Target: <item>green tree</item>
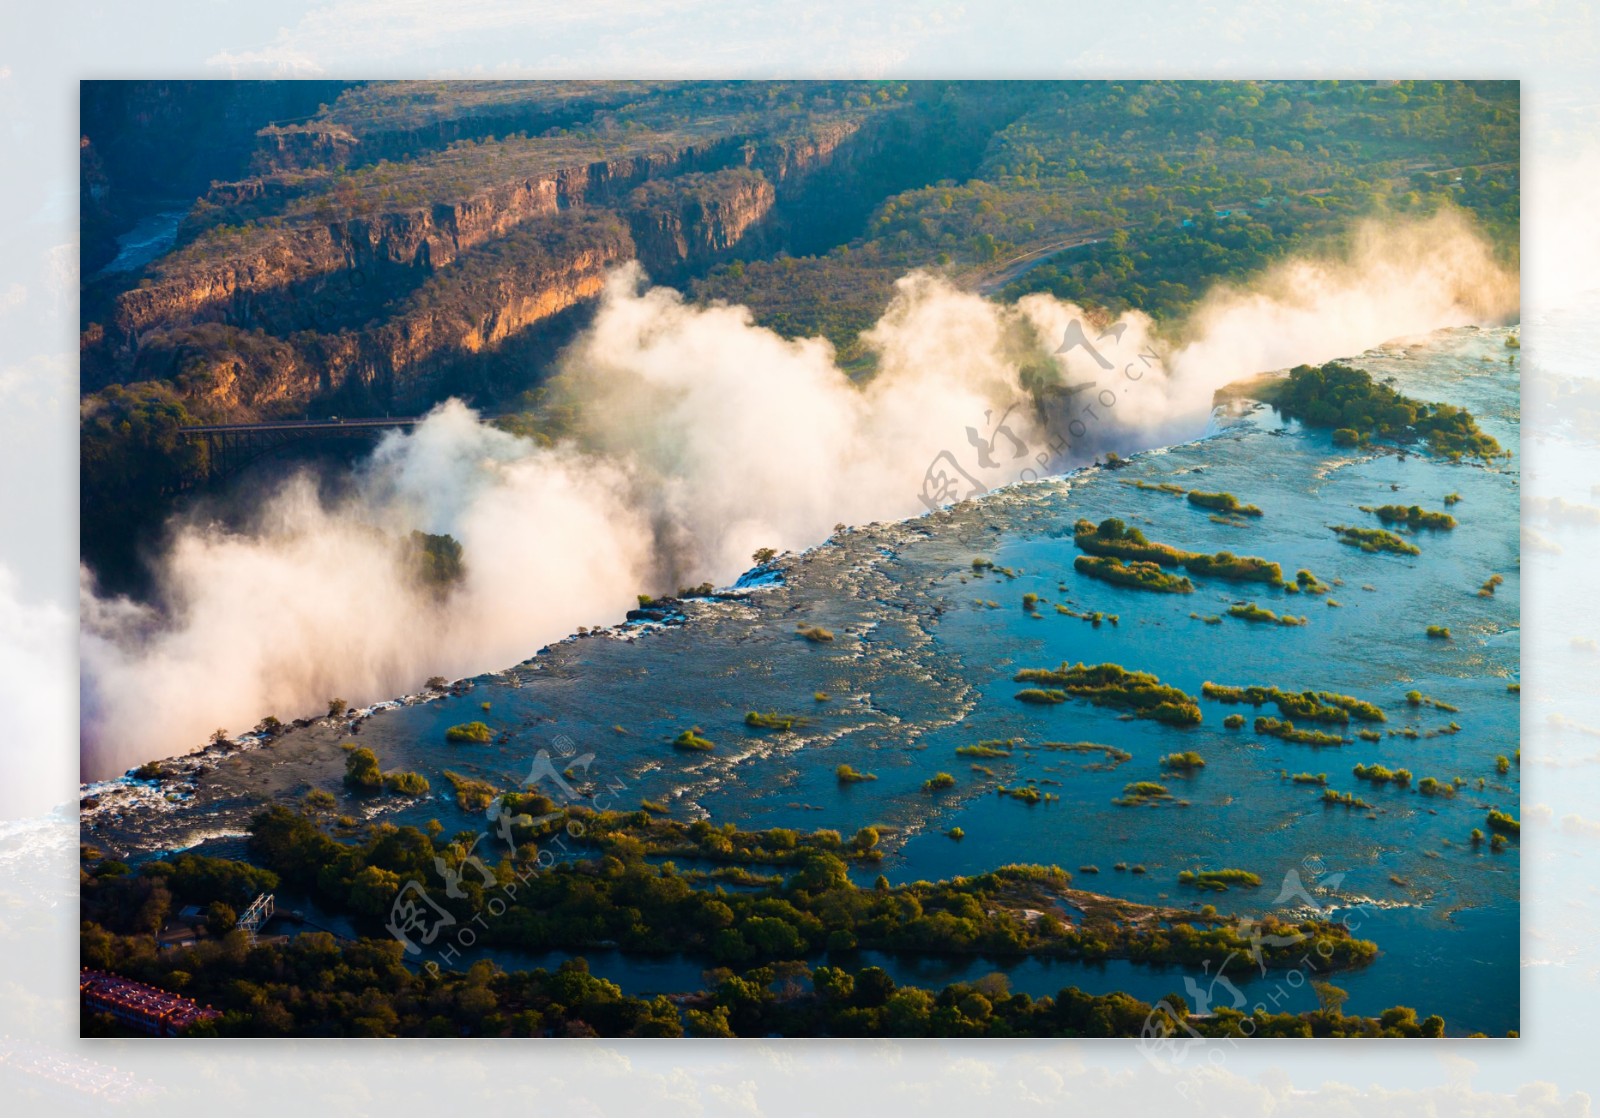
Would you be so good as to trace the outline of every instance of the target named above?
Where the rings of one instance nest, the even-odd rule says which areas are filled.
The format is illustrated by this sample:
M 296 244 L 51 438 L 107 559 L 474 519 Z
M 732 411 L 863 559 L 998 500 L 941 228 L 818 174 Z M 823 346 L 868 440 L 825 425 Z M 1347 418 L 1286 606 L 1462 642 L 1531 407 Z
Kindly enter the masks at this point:
M 350 788 L 362 791 L 376 790 L 382 787 L 383 779 L 378 760 L 371 748 L 361 747 L 350 752 L 347 758 L 344 782 Z
M 237 923 L 237 914 L 233 907 L 220 900 L 211 903 L 206 910 L 206 928 L 212 935 L 220 937 L 233 929 Z

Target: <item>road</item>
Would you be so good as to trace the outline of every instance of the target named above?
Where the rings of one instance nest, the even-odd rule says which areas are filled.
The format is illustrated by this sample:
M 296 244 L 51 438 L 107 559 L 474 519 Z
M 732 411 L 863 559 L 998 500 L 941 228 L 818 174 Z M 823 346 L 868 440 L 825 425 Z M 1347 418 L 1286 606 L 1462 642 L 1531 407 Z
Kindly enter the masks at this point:
M 1109 235 L 1109 231 L 1102 230 L 1088 233 L 1081 233 L 1041 245 L 1002 261 L 987 265 L 966 275 L 961 281 L 961 286 L 985 295 L 991 294 L 1052 255 L 1069 249 L 1097 243 Z

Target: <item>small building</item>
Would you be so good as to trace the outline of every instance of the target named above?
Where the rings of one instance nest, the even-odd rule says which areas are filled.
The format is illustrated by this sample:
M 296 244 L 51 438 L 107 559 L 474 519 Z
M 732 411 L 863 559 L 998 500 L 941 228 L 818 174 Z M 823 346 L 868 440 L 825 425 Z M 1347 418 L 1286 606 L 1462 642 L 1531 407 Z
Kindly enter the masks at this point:
M 219 1011 L 163 989 L 98 970 L 85 968 L 80 970 L 80 998 L 84 1010 L 107 1014 L 126 1028 L 152 1036 L 175 1037 L 196 1023 L 221 1018 Z

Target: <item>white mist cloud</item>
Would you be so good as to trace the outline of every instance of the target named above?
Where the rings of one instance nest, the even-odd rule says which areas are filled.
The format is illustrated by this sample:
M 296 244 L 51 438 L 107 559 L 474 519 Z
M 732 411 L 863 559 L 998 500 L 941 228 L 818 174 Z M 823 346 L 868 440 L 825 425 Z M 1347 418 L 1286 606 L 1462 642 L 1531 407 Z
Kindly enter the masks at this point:
M 1445 217 L 1422 226 L 1364 229 L 1347 260 L 1286 263 L 1250 287 L 1217 291 L 1186 324 L 1176 349 L 1158 340 L 1144 315 L 1123 316 L 1123 334 L 1096 343 L 1116 360 L 1109 373 L 1083 348 L 1053 355 L 1079 309 L 1039 294 L 1003 307 L 923 273 L 906 277 L 869 337 L 880 371 L 865 387 L 851 383 L 822 339 L 790 341 L 755 325 L 745 308 L 689 306 L 671 289 L 646 287 L 636 265 L 612 275 L 591 328 L 570 348 L 552 388 L 577 414 L 573 438 L 548 448 L 487 426 L 457 401 L 440 407 L 412 433 L 390 435 L 362 467 L 347 495 L 326 500 L 304 475 L 265 498 L 253 525 L 241 532 L 199 522 L 180 526 L 159 570 L 161 611 L 83 591 L 83 768 L 90 779 L 195 747 L 218 725 L 238 732 L 270 713 L 285 719 L 318 711 L 335 694 L 361 704 L 416 689 L 429 675 L 457 676 L 506 666 L 579 626 L 618 620 L 638 592 L 661 593 L 688 582 L 732 580 L 758 547 L 797 549 L 822 541 L 834 526 L 920 514 L 925 473 L 942 451 L 986 486 L 1016 481 L 1051 441 L 1022 387 L 1022 368 L 1054 362 L 1065 383 L 1094 385 L 1051 413 L 1073 448 L 1055 467 L 1195 436 L 1205 429 L 1215 388 L 1251 373 L 1358 352 L 1393 337 L 1514 313 L 1517 287 L 1464 225 Z M 415 583 L 401 543 L 412 529 L 454 535 L 464 546 L 466 577 L 445 595 Z M 1027 454 L 996 437 L 993 467 L 983 470 L 970 437 L 989 440 L 1002 417 Z M 1121 372 L 1146 353 L 1137 382 Z

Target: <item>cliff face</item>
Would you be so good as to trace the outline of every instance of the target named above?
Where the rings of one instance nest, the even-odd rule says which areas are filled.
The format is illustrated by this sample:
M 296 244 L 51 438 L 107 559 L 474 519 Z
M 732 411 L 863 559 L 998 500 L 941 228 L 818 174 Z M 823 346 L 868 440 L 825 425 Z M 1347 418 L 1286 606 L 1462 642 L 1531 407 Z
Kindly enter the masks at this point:
M 342 167 L 350 165 L 362 143 L 347 127 L 292 125 L 287 127 L 269 126 L 258 131 L 251 166 L 258 175 L 322 167 Z
M 805 131 L 781 137 L 767 138 L 746 146 L 744 154 L 746 165 L 759 170 L 785 195 L 795 194 L 805 179 L 831 165 L 837 153 L 860 134 L 865 125 L 859 118 L 826 122 Z
M 398 408 L 423 408 L 436 401 L 438 382 L 468 358 L 499 347 L 521 333 L 599 295 L 609 270 L 635 257 L 635 247 L 626 227 L 609 215 L 563 214 L 545 225 L 584 226 L 511 255 L 492 274 L 464 279 L 450 285 L 460 297 L 455 302 L 442 304 L 421 300 L 377 329 L 361 335 L 348 359 L 327 362 L 330 390 L 357 388 Z M 543 231 L 528 230 L 530 240 Z
M 359 330 L 294 333 L 286 338 L 218 323 L 201 323 L 156 334 L 139 353 L 137 371 L 142 379 L 174 380 L 200 416 L 231 422 L 299 414 L 321 398 L 342 396 L 392 409 L 422 408 L 434 402 L 437 383 L 469 358 L 500 347 L 510 338 L 598 295 L 608 270 L 634 257 L 635 247 L 627 229 L 613 214 L 578 209 L 531 221 L 500 244 L 493 261 L 469 261 L 435 276 L 397 305 L 388 317 Z
M 497 185 L 455 202 L 446 202 L 320 224 L 285 228 L 253 228 L 240 236 L 215 231 L 174 256 L 147 285 L 126 291 L 117 299 L 111 334 L 119 345 L 137 349 L 145 332 L 202 321 L 250 323 L 265 315 L 280 329 L 312 329 L 328 326 L 325 307 L 296 307 L 305 288 L 333 282 L 351 290 L 373 284 L 411 286 L 401 273 L 410 268 L 435 269 L 447 266 L 462 254 L 505 235 L 527 221 L 579 205 L 610 203 L 648 180 L 726 162 L 743 149 L 742 139 L 695 143 L 675 149 L 591 163 Z M 302 310 L 317 316 L 307 322 Z
M 748 235 L 771 213 L 777 198 L 773 185 L 761 174 L 740 168 L 704 175 L 692 175 L 640 187 L 627 198 L 626 211 L 639 258 L 651 276 L 660 281 L 673 281 L 689 269 L 706 266 L 747 240 Z

